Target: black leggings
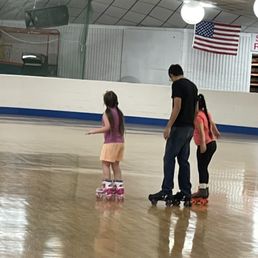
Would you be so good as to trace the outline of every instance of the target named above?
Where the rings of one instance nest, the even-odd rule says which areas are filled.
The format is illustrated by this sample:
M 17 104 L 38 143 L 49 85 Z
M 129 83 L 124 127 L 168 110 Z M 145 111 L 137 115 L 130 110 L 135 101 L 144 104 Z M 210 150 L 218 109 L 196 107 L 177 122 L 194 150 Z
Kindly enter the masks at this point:
M 211 159 L 217 148 L 216 141 L 212 141 L 206 145 L 207 147 L 207 149 L 204 153 L 200 153 L 200 146 L 198 146 L 197 151 L 197 158 L 199 177 L 199 183 L 201 184 L 203 183 L 208 184 L 209 181 L 209 177 L 208 166 L 211 160 Z

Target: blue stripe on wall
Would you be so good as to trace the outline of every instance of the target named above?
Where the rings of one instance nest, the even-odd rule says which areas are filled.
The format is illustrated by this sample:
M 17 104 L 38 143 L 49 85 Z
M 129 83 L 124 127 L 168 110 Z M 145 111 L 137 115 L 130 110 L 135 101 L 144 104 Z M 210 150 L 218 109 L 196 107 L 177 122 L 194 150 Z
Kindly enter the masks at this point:
M 49 110 L 35 109 L 22 108 L 4 107 L 0 107 L 0 114 L 5 115 L 11 115 L 32 116 L 38 116 L 43 117 L 71 119 L 89 120 L 94 121 L 100 121 L 102 116 L 101 114 L 87 113 L 80 112 L 60 111 Z
M 26 116 L 47 117 L 52 118 L 75 119 L 84 120 L 97 121 L 101 121 L 102 114 L 90 113 L 63 111 L 46 110 L 38 109 L 18 108 L 10 107 L 0 107 L 0 115 L 17 115 Z M 126 116 L 125 121 L 126 123 L 142 125 L 149 125 L 160 126 L 164 127 L 168 121 L 165 119 L 152 118 L 138 117 L 130 116 Z M 221 132 L 232 133 L 243 134 L 254 135 L 258 135 L 258 128 L 250 127 L 228 125 L 218 124 L 218 128 Z

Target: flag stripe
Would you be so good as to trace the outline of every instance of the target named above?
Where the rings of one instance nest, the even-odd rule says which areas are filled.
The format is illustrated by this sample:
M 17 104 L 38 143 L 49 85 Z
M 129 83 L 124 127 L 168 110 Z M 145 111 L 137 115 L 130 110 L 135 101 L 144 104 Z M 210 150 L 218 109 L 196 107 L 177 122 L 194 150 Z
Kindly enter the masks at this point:
M 223 47 L 215 45 L 206 44 L 204 43 L 199 43 L 198 41 L 197 45 L 201 46 L 208 47 L 221 50 L 229 50 L 232 51 L 230 50 L 235 51 L 238 49 L 235 47 L 231 47 L 233 48 L 227 47 Z
M 193 48 L 200 50 L 206 51 L 219 54 L 236 55 L 238 50 L 239 45 L 240 33 L 241 27 L 237 25 L 228 25 L 219 23 L 215 23 L 204 21 L 202 21 L 195 26 L 195 32 L 193 44 Z
M 227 27 L 232 28 L 236 28 L 238 29 L 242 26 L 229 24 L 215 23 L 215 26 Z
M 239 45 L 238 42 L 234 41 L 224 40 L 226 39 L 219 39 L 221 38 L 217 39 L 218 38 L 214 39 L 207 38 L 200 36 L 195 36 L 195 39 L 193 40 L 198 41 L 196 40 L 201 41 L 209 41 L 211 43 L 215 43 L 215 44 L 220 42 L 226 45 L 235 44 L 235 45 Z
M 208 52 L 219 54 L 230 55 L 237 55 L 237 53 L 235 51 L 231 52 L 224 51 L 214 50 L 214 49 L 212 50 L 208 48 L 193 46 L 193 48 L 200 50 L 202 50 Z
M 216 26 L 215 26 L 214 30 L 215 28 L 215 32 L 216 30 L 226 32 L 234 33 L 235 34 L 240 32 L 240 30 L 234 30 L 222 28 L 220 28 Z
M 217 35 L 225 37 L 232 38 L 232 37 L 235 38 L 239 38 L 239 35 L 235 34 L 223 33 L 217 32 L 219 31 L 214 31 L 214 35 Z
M 214 36 L 213 38 L 216 42 L 216 40 L 223 41 L 235 42 L 239 42 L 239 39 L 235 38 L 231 39 L 232 38 L 228 38 L 218 37 Z
M 214 41 L 204 38 L 199 39 L 199 37 L 196 37 L 195 40 L 197 42 L 205 42 L 213 44 L 223 45 L 232 46 L 238 47 L 238 44 L 234 43 L 222 42 L 220 39 L 219 41 L 213 40 Z
M 226 29 L 234 31 L 241 31 L 241 27 L 237 25 L 237 27 L 232 27 L 228 25 L 220 25 L 216 23 L 215 22 L 214 27 L 215 27 L 219 29 Z

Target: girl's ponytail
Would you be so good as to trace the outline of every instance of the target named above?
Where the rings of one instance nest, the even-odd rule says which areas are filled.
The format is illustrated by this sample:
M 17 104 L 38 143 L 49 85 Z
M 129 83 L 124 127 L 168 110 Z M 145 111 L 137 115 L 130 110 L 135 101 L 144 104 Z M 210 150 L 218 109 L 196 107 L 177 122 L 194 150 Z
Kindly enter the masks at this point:
M 199 110 L 202 110 L 204 112 L 208 122 L 209 135 L 212 139 L 212 136 L 211 125 L 209 116 L 206 103 L 205 99 L 203 94 L 199 94 L 198 97 L 198 102 Z

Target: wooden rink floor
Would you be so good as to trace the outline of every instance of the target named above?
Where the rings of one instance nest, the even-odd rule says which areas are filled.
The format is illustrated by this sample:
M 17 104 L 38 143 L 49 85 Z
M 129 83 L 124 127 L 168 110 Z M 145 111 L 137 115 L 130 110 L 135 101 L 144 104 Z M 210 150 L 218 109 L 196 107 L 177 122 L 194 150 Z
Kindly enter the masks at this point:
M 160 202 L 153 208 L 147 198 L 149 194 L 159 191 L 163 176 L 162 163 L 165 142 L 162 136 L 162 129 L 153 127 L 127 126 L 125 159 L 121 164 L 126 194 L 124 202 L 108 201 L 96 201 L 95 192 L 101 181 L 101 164 L 99 160 L 100 149 L 103 141 L 103 135 L 85 135 L 86 130 L 92 127 L 91 123 L 81 121 L 22 117 L 0 117 L 0 258 L 106 258 L 165 258 L 169 257 L 220 258 L 254 258 L 258 256 L 258 137 L 251 136 L 222 134 L 222 138 L 218 142 L 218 149 L 210 166 L 210 196 L 208 206 L 194 206 L 190 208 L 178 207 L 166 208 L 164 203 Z M 197 190 L 198 182 L 195 153 L 196 147 L 192 141 L 190 159 L 191 167 L 192 191 Z M 175 192 L 177 192 L 177 171 L 175 177 Z

